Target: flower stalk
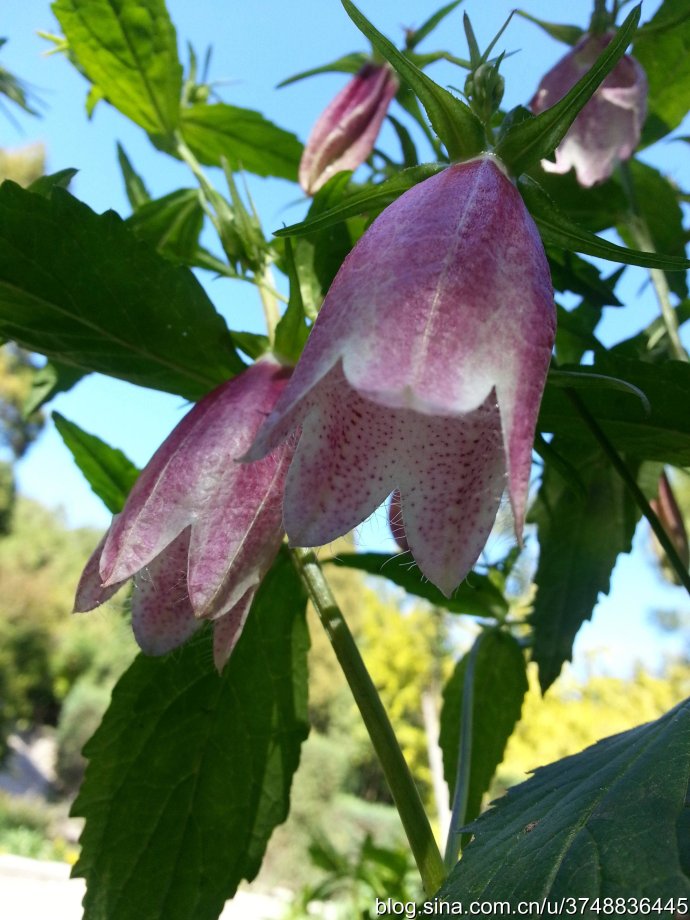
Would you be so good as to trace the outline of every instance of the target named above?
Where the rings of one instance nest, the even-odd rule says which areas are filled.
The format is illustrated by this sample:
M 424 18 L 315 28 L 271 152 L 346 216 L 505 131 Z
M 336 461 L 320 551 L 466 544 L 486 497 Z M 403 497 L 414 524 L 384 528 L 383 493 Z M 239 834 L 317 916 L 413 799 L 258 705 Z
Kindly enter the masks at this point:
M 446 875 L 441 856 L 418 792 L 378 693 L 341 611 L 331 591 L 313 551 L 302 549 L 292 549 L 292 557 L 296 568 L 306 587 L 318 616 L 330 640 L 339 663 L 342 668 L 370 737 L 399 813 L 418 868 L 426 895 L 430 897 L 440 889 Z

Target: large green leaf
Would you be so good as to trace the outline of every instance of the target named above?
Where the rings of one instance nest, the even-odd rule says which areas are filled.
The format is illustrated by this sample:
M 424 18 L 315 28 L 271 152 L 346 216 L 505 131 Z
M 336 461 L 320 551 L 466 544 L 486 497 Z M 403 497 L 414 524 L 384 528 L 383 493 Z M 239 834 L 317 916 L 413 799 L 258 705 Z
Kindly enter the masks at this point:
M 139 473 L 138 469 L 119 449 L 113 448 L 96 436 L 87 432 L 57 412 L 53 412 L 52 417 L 57 429 L 79 468 L 94 492 L 114 515 L 120 512 Z
M 584 487 L 584 495 L 575 490 L 551 464 L 546 465 L 539 493 L 530 513 L 530 520 L 537 523 L 540 549 L 539 562 L 535 578 L 537 591 L 530 619 L 533 630 L 533 658 L 538 664 L 541 687 L 545 691 L 557 677 L 564 662 L 571 659 L 573 641 L 582 623 L 589 618 L 600 594 L 609 590 L 611 572 L 619 554 L 630 550 L 638 512 L 621 479 L 598 447 L 585 442 L 554 438 L 550 448 L 561 455 L 575 468 Z
M 496 149 L 498 155 L 516 176 L 521 174 L 552 153 L 563 139 L 577 116 L 624 53 L 635 32 L 640 15 L 640 4 L 629 14 L 610 43 L 587 73 L 575 84 L 561 100 L 535 117 L 516 122 L 500 139 Z
M 58 187 L 47 200 L 6 182 L 0 189 L 0 334 L 30 349 L 87 370 L 97 371 L 194 400 L 243 369 L 222 318 L 217 314 L 200 284 L 189 270 L 172 265 L 134 235 L 114 212 L 98 215 Z
M 423 578 L 416 566 L 410 566 L 410 559 L 378 553 L 342 553 L 328 561 L 342 567 L 354 568 L 381 577 L 387 578 L 395 584 L 403 588 L 409 593 L 422 598 L 437 606 L 457 613 L 483 617 L 503 619 L 507 611 L 507 604 L 501 592 L 486 576 L 472 572 L 456 590 L 451 598 L 447 598 L 433 585 Z
M 512 789 L 471 826 L 475 836 L 438 896 L 446 901 L 509 901 L 515 911 L 519 902 L 547 900 L 563 916 L 600 917 L 605 907 L 604 898 L 618 899 L 619 915 L 633 917 L 647 912 L 641 898 L 649 899 L 650 914 L 657 916 L 683 916 L 687 911 L 678 904 L 678 913 L 666 903 L 669 899 L 690 897 L 690 881 L 680 858 L 689 846 L 685 803 L 690 773 L 690 702 L 685 701 L 658 720 L 603 740 L 578 754 L 538 769 L 532 778 Z
M 686 0 L 664 0 L 652 20 L 644 27 L 636 38 L 633 48 L 633 55 L 644 68 L 649 83 L 648 116 L 643 135 L 643 142 L 650 143 L 664 136 L 679 125 L 690 107 L 690 11 Z
M 204 214 L 198 190 L 194 189 L 180 189 L 161 198 L 145 202 L 127 219 L 126 224 L 138 238 L 145 240 L 162 254 L 173 260 L 188 264 L 193 263 L 199 247 L 199 237 L 204 223 Z
M 111 104 L 149 133 L 168 134 L 178 126 L 182 84 L 182 67 L 178 60 L 175 30 L 168 16 L 164 0 L 57 0 L 52 7 L 69 44 L 70 51 L 88 78 Z
M 487 143 L 483 126 L 467 105 L 434 82 L 372 25 L 350 0 L 341 0 L 346 11 L 355 24 L 416 94 L 426 111 L 432 126 L 447 149 L 451 159 L 466 159 L 476 155 L 485 149 Z
M 76 367 L 48 361 L 45 365 L 34 372 L 31 382 L 31 388 L 22 408 L 23 416 L 28 417 L 44 405 L 59 393 L 68 391 L 85 376 L 85 372 Z
M 683 215 L 679 201 L 679 193 L 676 187 L 656 169 L 632 158 L 628 166 L 632 178 L 636 207 L 647 225 L 654 249 L 658 252 L 681 258 L 686 256 L 686 232 L 683 226 Z M 681 298 L 687 296 L 688 290 L 685 272 L 674 272 L 667 273 L 667 281 L 671 290 Z M 634 245 L 635 240 L 630 228 L 625 222 L 619 222 L 617 226 L 618 233 L 628 246 Z
M 523 176 L 519 183 L 519 187 L 526 204 L 536 223 L 545 242 L 567 249 L 616 262 L 672 271 L 687 271 L 690 267 L 690 260 L 683 257 L 646 252 L 610 243 L 578 225 L 559 209 L 537 182 L 528 176 Z
M 638 398 L 602 389 L 580 390 L 580 397 L 617 449 L 639 460 L 655 460 L 679 466 L 690 465 L 690 414 L 687 407 L 690 388 L 690 364 L 678 361 L 667 361 L 660 365 L 617 356 L 598 354 L 594 367 L 562 368 L 576 370 L 582 375 L 599 373 L 626 381 L 645 393 L 651 410 L 648 414 Z M 556 387 L 547 387 L 542 403 L 538 423 L 539 430 L 567 438 L 591 438 L 585 423 L 564 392 Z
M 506 745 L 520 716 L 524 696 L 528 688 L 524 653 L 514 638 L 504 630 L 491 629 L 482 636 L 474 662 L 472 735 L 471 740 L 471 763 L 467 804 L 464 819 L 467 824 L 479 815 L 483 796 L 488 790 L 497 767 L 501 763 Z M 444 774 L 452 797 L 455 791 L 459 747 L 463 724 L 464 683 L 471 651 L 458 662 L 444 689 L 439 742 L 443 752 Z
M 291 780 L 299 761 L 301 743 L 307 735 L 307 634 L 304 616 L 306 596 L 287 557 L 282 555 L 262 583 L 239 642 L 221 676 L 213 669 L 209 630 L 166 658 L 138 657 L 116 686 L 110 706 L 99 729 L 84 750 L 89 761 L 84 784 L 72 811 L 86 818 L 81 855 L 73 873 L 86 877 L 85 920 L 215 920 L 241 880 L 256 876 L 271 832 L 287 817 Z
M 295 135 L 276 126 L 258 112 L 221 103 L 215 104 L 196 104 L 184 109 L 182 113 L 181 129 L 185 140 L 197 158 L 206 165 L 221 166 L 221 158 L 226 159 L 232 171 L 243 170 L 261 176 L 273 176 L 295 181 L 302 150 L 302 146 Z

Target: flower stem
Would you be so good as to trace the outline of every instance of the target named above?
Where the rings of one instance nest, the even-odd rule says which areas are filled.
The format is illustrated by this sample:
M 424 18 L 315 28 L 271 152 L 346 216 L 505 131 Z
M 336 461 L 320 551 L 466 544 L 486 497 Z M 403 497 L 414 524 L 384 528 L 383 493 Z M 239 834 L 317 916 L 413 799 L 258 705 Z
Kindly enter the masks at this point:
M 461 828 L 465 825 L 471 773 L 474 700 L 474 686 L 475 666 L 481 644 L 486 632 L 482 631 L 475 641 L 468 657 L 463 683 L 461 726 L 452 814 L 446 846 L 444 861 L 448 873 L 457 862 L 461 845 Z
M 690 574 L 684 565 L 671 539 L 644 495 L 630 469 L 576 392 L 571 389 L 564 389 L 565 393 L 573 404 L 609 459 L 640 509 L 665 552 L 668 560 L 680 582 L 690 595 Z
M 688 355 L 680 340 L 679 327 L 675 311 L 671 303 L 669 286 L 664 272 L 656 267 L 648 270 L 654 288 L 662 319 L 667 333 L 674 358 L 681 361 L 688 361 Z M 646 220 L 640 212 L 636 198 L 632 173 L 628 163 L 621 163 L 620 172 L 630 208 L 630 213 L 626 222 L 636 247 L 647 252 L 655 252 L 655 247 Z
M 292 559 L 308 591 L 319 618 L 327 633 L 347 680 L 372 742 L 399 813 L 419 871 L 426 894 L 430 897 L 436 893 L 445 879 L 445 872 L 442 859 L 416 787 L 376 688 L 367 670 L 356 644 L 312 550 L 292 549 Z

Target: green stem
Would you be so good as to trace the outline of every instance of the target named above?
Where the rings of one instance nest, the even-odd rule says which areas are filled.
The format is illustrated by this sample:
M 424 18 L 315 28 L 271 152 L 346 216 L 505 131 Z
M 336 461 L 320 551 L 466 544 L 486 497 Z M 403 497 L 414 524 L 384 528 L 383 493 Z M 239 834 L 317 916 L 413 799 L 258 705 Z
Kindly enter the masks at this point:
M 654 532 L 680 582 L 690 594 L 690 574 L 684 565 L 671 539 L 644 495 L 632 473 L 623 459 L 576 392 L 570 389 L 564 391 L 611 462 Z
M 275 331 L 281 317 L 278 305 L 278 298 L 275 289 L 275 281 L 270 266 L 265 266 L 262 271 L 255 276 L 255 280 L 258 288 L 264 314 L 270 344 L 272 348 L 275 341 Z
M 461 725 L 451 821 L 449 828 L 444 860 L 446 871 L 450 872 L 458 860 L 461 845 L 462 829 L 466 821 L 467 808 L 471 775 L 474 702 L 474 679 L 476 662 L 482 641 L 486 634 L 483 630 L 475 641 L 468 658 L 463 683 Z
M 679 327 L 675 311 L 671 303 L 669 286 L 664 272 L 659 269 L 653 268 L 648 270 L 654 289 L 662 318 L 669 340 L 673 356 L 679 361 L 688 361 L 688 355 L 682 344 L 679 333 Z M 630 213 L 626 222 L 629 230 L 638 249 L 648 252 L 655 252 L 655 247 L 646 221 L 639 209 L 635 193 L 633 177 L 628 163 L 621 163 L 620 172 L 630 208 Z
M 345 675 L 374 747 L 405 829 L 427 896 L 431 897 L 438 891 L 446 876 L 440 853 L 416 787 L 376 688 L 366 668 L 356 644 L 312 550 L 292 549 L 292 559 L 307 589 L 320 620 L 326 631 Z

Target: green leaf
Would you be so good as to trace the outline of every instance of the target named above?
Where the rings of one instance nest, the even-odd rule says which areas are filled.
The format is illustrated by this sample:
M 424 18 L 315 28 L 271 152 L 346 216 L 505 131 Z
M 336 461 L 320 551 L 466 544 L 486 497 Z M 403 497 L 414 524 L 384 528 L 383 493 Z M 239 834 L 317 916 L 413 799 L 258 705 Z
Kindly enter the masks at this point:
M 214 104 L 196 104 L 183 110 L 181 128 L 184 139 L 198 159 L 206 165 L 221 166 L 221 157 L 226 159 L 232 171 L 243 170 L 261 176 L 272 176 L 295 181 L 303 147 L 294 135 L 278 127 L 263 117 L 260 113 L 222 103 Z
M 105 99 L 149 133 L 169 134 L 178 126 L 182 84 L 182 67 L 178 60 L 175 30 L 162 0 L 58 0 L 52 7 L 69 44 L 70 52 L 88 78 L 102 93 Z
M 626 194 L 618 181 L 611 179 L 589 188 L 584 188 L 578 183 L 574 169 L 565 174 L 547 173 L 539 165 L 530 170 L 529 174 L 559 209 L 563 212 L 575 223 L 595 233 L 616 226 L 629 212 L 629 206 Z
M 681 852 L 687 853 L 687 840 L 679 841 L 679 831 L 687 835 L 687 825 L 681 825 L 690 773 L 690 704 L 687 700 L 656 721 L 605 739 L 575 755 L 536 770 L 533 778 L 511 789 L 471 826 L 475 837 L 438 895 L 443 900 L 460 902 L 506 900 L 516 909 L 519 900 L 570 904 L 569 899 L 590 898 L 589 908 L 580 915 L 597 917 L 592 899 L 656 899 L 689 898 L 690 882 L 681 863 Z M 628 909 L 635 902 L 624 900 Z
M 288 305 L 276 328 L 275 335 L 275 351 L 277 355 L 282 357 L 293 363 L 297 361 L 307 340 L 309 333 L 305 320 L 305 315 L 299 279 L 290 239 L 285 240 L 285 256 L 290 288 Z
M 0 187 L 0 334 L 27 348 L 85 370 L 96 371 L 195 400 L 243 369 L 222 318 L 217 314 L 198 281 L 189 270 L 171 265 L 146 244 L 139 241 L 113 211 L 99 216 L 61 189 L 55 189 L 49 201 L 22 189 L 10 182 Z
M 435 83 L 418 68 L 370 23 L 350 0 L 341 0 L 347 13 L 355 24 L 417 95 L 425 109 L 434 129 L 446 147 L 451 159 L 467 159 L 480 153 L 487 146 L 483 125 L 466 104 Z
M 119 681 L 102 724 L 84 750 L 90 762 L 73 812 L 86 818 L 81 855 L 73 874 L 86 877 L 85 920 L 215 920 L 241 880 L 256 876 L 271 832 L 287 817 L 291 780 L 299 761 L 301 743 L 307 735 L 307 661 L 308 637 L 304 616 L 306 597 L 287 556 L 281 555 L 260 588 L 239 642 L 221 676 L 213 670 L 210 629 L 164 659 L 139 656 Z
M 44 366 L 38 369 L 33 375 L 31 382 L 31 388 L 22 409 L 23 416 L 28 417 L 44 405 L 59 393 L 68 391 L 85 376 L 83 371 L 73 366 L 60 364 L 59 362 L 47 362 Z
M 546 243 L 545 250 L 549 263 L 554 289 L 561 291 L 570 291 L 579 295 L 589 303 L 601 307 L 606 305 L 621 306 L 620 302 L 613 291 L 614 286 L 609 279 L 603 279 L 598 269 L 590 262 L 583 259 L 571 251 Z
M 643 133 L 643 143 L 649 144 L 669 133 L 680 124 L 690 107 L 690 11 L 685 0 L 664 0 L 651 21 L 640 30 L 633 46 L 633 55 L 645 70 L 649 84 L 648 105 L 648 116 Z
M 235 346 L 252 359 L 257 359 L 270 350 L 270 342 L 266 335 L 234 330 L 230 333 Z
M 344 56 L 328 64 L 313 68 L 303 71 L 280 82 L 276 88 L 282 88 L 298 81 L 317 75 L 325 73 L 339 73 L 356 74 L 367 62 L 369 58 L 365 53 L 353 53 Z
M 524 654 L 515 639 L 503 630 L 491 629 L 482 636 L 474 664 L 473 707 L 470 779 L 465 821 L 469 822 L 479 815 L 483 796 L 488 791 L 496 769 L 501 762 L 506 745 L 520 717 L 524 695 L 528 688 Z M 459 747 L 462 725 L 464 683 L 470 652 L 458 662 L 452 675 L 444 688 L 439 742 L 443 752 L 444 774 L 452 798 L 455 791 Z
M 27 188 L 30 192 L 49 198 L 54 188 L 58 188 L 67 189 L 78 170 L 74 168 L 66 168 L 53 174 L 41 176 L 30 184 Z
M 619 554 L 630 550 L 638 512 L 621 479 L 597 446 L 587 441 L 568 441 L 562 437 L 553 439 L 551 447 L 564 455 L 577 470 L 587 493 L 584 497 L 573 490 L 560 473 L 546 464 L 539 493 L 530 513 L 530 521 L 537 523 L 540 549 L 539 562 L 535 579 L 537 591 L 530 619 L 533 630 L 533 659 L 538 663 L 541 687 L 545 692 L 559 674 L 563 663 L 571 659 L 573 641 L 582 623 L 590 618 L 600 593 L 608 594 L 611 572 Z
M 599 373 L 624 380 L 644 393 L 651 407 L 651 413 L 647 415 L 639 400 L 603 389 L 581 390 L 580 397 L 618 451 L 641 460 L 653 460 L 678 466 L 690 465 L 690 414 L 687 410 L 687 395 L 690 390 L 690 364 L 678 361 L 666 361 L 660 365 L 607 353 L 597 354 L 594 367 L 578 367 L 580 374 Z M 563 390 L 549 386 L 544 394 L 538 422 L 538 429 L 565 438 L 585 439 L 591 437 L 584 423 Z
M 627 165 L 631 175 L 635 205 L 647 226 L 655 251 L 682 258 L 686 252 L 686 239 L 683 224 L 683 213 L 681 209 L 677 190 L 668 179 L 657 170 L 632 158 Z M 688 290 L 685 273 L 671 272 L 667 276 L 667 281 L 672 291 L 682 298 L 687 296 Z M 634 236 L 625 222 L 619 222 L 616 229 L 626 245 L 634 244 Z
M 517 14 L 542 28 L 545 32 L 553 38 L 572 46 L 578 42 L 584 33 L 583 29 L 577 26 L 553 23 L 545 21 L 536 17 L 525 11 L 518 9 Z
M 594 334 L 594 330 L 601 318 L 602 307 L 584 302 L 572 310 L 566 310 L 557 303 L 557 319 L 556 352 L 559 364 L 567 364 L 578 365 L 587 350 L 600 351 L 603 347 Z
M 338 204 L 312 217 L 308 217 L 303 221 L 275 231 L 274 235 L 278 237 L 308 234 L 326 229 L 351 217 L 366 213 L 370 215 L 381 211 L 413 186 L 441 171 L 445 167 L 438 164 L 426 164 L 405 170 L 377 185 L 366 185 L 349 194 Z
M 523 176 L 519 182 L 519 189 L 528 208 L 538 226 L 544 242 L 611 261 L 653 268 L 660 268 L 666 271 L 686 271 L 690 266 L 690 260 L 682 257 L 646 252 L 617 245 L 606 241 L 573 222 L 568 216 L 561 211 L 538 184 L 528 176 Z
M 502 136 L 497 144 L 496 153 L 507 165 L 514 175 L 519 175 L 553 152 L 565 136 L 578 114 L 622 56 L 634 35 L 640 15 L 639 4 L 630 13 L 612 40 L 591 68 L 560 101 L 535 117 L 517 123 Z
M 135 211 L 152 199 L 141 176 L 136 172 L 123 148 L 118 141 L 117 148 L 117 152 L 118 160 L 125 184 L 125 190 L 131 207 Z
M 163 255 L 175 261 L 194 264 L 199 245 L 199 237 L 204 223 L 204 212 L 200 202 L 198 189 L 180 189 L 161 198 L 145 202 L 126 220 L 126 224 L 138 238 L 146 241 Z
M 453 1 L 443 6 L 433 14 L 418 28 L 410 30 L 410 34 L 407 40 L 407 49 L 412 50 L 434 31 L 437 26 L 453 11 L 459 6 L 462 0 L 451 0 Z
M 93 491 L 104 503 L 111 513 L 116 514 L 120 512 L 139 473 L 138 468 L 118 449 L 113 448 L 96 436 L 86 432 L 57 412 L 53 412 L 52 417 L 57 429 L 79 468 Z
M 487 576 L 472 572 L 456 590 L 451 598 L 447 598 L 433 585 L 423 578 L 417 567 L 412 565 L 409 558 L 378 553 L 342 553 L 327 561 L 341 567 L 354 568 L 375 576 L 384 577 L 413 595 L 424 599 L 436 606 L 460 614 L 482 617 L 502 619 L 508 611 L 507 603 L 501 592 L 495 587 Z
M 638 387 L 625 380 L 607 375 L 599 374 L 588 369 L 579 368 L 571 370 L 559 369 L 551 369 L 548 374 L 547 381 L 547 386 L 569 389 L 590 390 L 594 389 L 615 390 L 637 397 L 647 415 L 651 414 L 651 406 L 645 393 Z

